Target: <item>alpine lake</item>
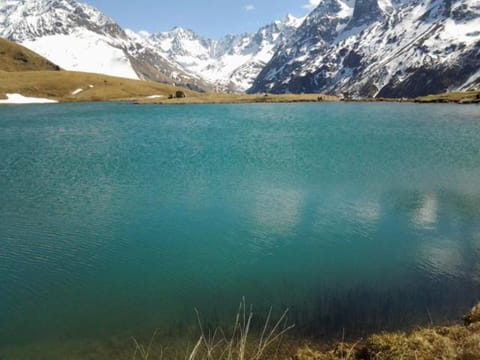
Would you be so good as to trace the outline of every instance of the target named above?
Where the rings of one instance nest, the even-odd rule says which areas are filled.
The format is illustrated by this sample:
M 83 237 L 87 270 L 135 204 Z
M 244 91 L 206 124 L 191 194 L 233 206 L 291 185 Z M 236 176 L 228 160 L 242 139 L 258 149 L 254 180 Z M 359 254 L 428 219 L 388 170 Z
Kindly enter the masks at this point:
M 158 342 L 197 333 L 197 310 L 205 327 L 232 326 L 240 300 L 251 306 L 260 324 L 271 306 L 276 317 L 288 308 L 288 321 L 295 324 L 292 336 L 319 339 L 333 339 L 428 324 L 445 324 L 457 319 L 480 299 L 480 107 L 475 105 L 356 103 L 261 104 L 141 106 L 124 103 L 88 103 L 0 107 L 0 359 L 94 359 L 102 357 L 80 350 L 101 342 L 131 355 L 135 349 L 130 338 L 147 339 L 156 329 Z

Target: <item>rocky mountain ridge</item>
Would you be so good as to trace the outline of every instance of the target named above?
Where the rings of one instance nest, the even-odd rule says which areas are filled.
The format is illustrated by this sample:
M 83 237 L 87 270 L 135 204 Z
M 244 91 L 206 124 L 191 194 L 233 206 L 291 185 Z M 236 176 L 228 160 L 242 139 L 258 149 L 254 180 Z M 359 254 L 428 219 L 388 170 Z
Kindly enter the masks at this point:
M 200 36 L 191 30 L 177 27 L 167 32 L 162 32 L 154 34 L 129 32 L 130 36 L 148 47 L 152 48 L 173 63 L 177 64 L 188 72 L 202 78 L 215 86 L 217 91 L 246 91 L 252 84 L 258 74 L 272 57 L 277 48 L 285 42 L 303 21 L 288 14 L 285 18 L 262 27 L 256 33 L 247 33 L 236 35 L 227 35 L 217 40 Z
M 275 93 L 296 92 L 321 92 L 341 94 L 356 97 L 413 97 L 435 93 L 473 88 L 480 86 L 480 3 L 475 0 L 425 0 L 322 0 L 317 8 L 309 15 L 287 43 L 282 46 L 258 76 L 249 92 L 271 92 Z

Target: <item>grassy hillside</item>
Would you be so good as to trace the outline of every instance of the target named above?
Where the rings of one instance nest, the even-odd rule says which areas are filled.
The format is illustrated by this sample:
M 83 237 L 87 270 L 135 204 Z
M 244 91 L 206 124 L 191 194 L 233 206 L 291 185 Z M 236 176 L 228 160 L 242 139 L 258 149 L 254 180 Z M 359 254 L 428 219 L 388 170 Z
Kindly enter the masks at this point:
M 0 38 L 0 70 L 11 72 L 48 70 L 53 71 L 60 70 L 59 67 L 46 59 L 24 47 L 4 39 Z
M 53 99 L 63 102 L 119 100 L 152 96 L 166 96 L 176 92 L 179 88 L 164 84 L 154 82 L 126 79 L 97 74 L 63 71 L 56 65 L 37 54 L 15 43 L 0 38 L 0 99 L 5 99 L 7 93 L 16 93 L 29 97 L 35 97 Z M 182 89 L 190 97 L 194 92 Z
M 126 100 L 156 95 L 157 96 L 167 96 L 179 89 L 169 85 L 146 81 L 134 80 L 113 77 L 104 75 L 64 71 L 7 72 L 0 72 L 0 98 L 6 98 L 5 94 L 10 93 L 18 93 L 24 96 L 54 99 L 63 102 L 92 101 L 113 100 Z M 182 90 L 190 97 L 194 92 L 186 90 Z

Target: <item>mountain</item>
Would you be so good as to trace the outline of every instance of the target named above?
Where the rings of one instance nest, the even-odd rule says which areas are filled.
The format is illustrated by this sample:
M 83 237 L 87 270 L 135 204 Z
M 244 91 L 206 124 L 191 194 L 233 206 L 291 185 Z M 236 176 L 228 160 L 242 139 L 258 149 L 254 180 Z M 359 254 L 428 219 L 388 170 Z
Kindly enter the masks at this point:
M 343 93 L 349 96 L 408 97 L 480 87 L 480 4 L 478 0 L 321 0 L 318 6 L 305 18 L 300 19 L 290 16 L 260 28 L 257 32 L 226 36 L 219 39 L 209 39 L 181 27 L 154 34 L 125 30 L 95 8 L 72 0 L 0 0 L 0 36 L 16 42 L 41 55 L 64 69 L 104 74 L 134 79 L 152 80 L 203 91 L 295 93 L 309 92 L 339 94 Z
M 259 74 L 249 92 L 295 93 L 308 92 L 346 93 L 350 96 L 409 97 L 456 90 L 465 90 L 480 85 L 480 1 L 473 0 L 322 0 L 290 38 L 280 46 L 274 56 Z
M 72 0 L 0 0 L 0 36 L 16 42 L 38 53 L 56 63 L 64 69 L 97 73 L 134 79 L 145 79 L 174 84 L 197 90 L 220 90 L 243 91 L 249 88 L 260 71 L 271 58 L 276 50 L 296 29 L 302 21 L 292 16 L 263 27 L 255 33 L 226 36 L 218 40 L 204 38 L 189 30 L 178 28 L 165 32 L 150 35 L 144 32 L 136 33 L 129 30 L 124 30 L 112 20 L 91 6 Z
M 133 79 L 146 79 L 175 84 L 192 88 L 200 88 L 204 85 L 199 78 L 186 73 L 154 51 L 132 40 L 119 25 L 96 9 L 88 5 L 71 0 L 0 0 L 0 37 L 14 41 L 45 57 L 67 70 L 97 73 Z
M 228 91 L 245 91 L 250 87 L 258 74 L 272 57 L 277 48 L 285 42 L 295 31 L 303 20 L 287 14 L 285 19 L 274 22 L 261 28 L 256 33 L 246 33 L 238 35 L 228 35 L 218 40 L 202 37 L 189 30 L 178 27 L 168 32 L 163 32 L 155 34 L 129 32 L 131 37 L 137 37 L 137 41 L 142 42 L 145 46 L 153 48 L 160 54 L 174 63 L 180 66 L 187 72 L 202 78 L 209 83 L 214 84 L 217 90 Z

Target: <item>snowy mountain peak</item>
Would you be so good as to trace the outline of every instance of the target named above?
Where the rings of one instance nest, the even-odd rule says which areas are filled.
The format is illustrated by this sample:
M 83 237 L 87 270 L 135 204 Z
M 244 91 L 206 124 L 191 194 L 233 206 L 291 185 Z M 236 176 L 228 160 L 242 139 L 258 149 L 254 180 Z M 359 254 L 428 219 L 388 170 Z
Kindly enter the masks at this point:
M 303 17 L 296 17 L 293 15 L 289 13 L 281 20 L 279 20 L 275 21 L 275 24 L 298 28 L 301 25 L 305 18 L 305 16 Z
M 170 37 L 185 38 L 195 39 L 197 37 L 196 33 L 192 30 L 177 26 L 168 32 L 162 33 Z
M 29 40 L 33 40 L 39 37 L 58 34 L 68 34 L 78 28 L 86 29 L 101 34 L 112 34 L 117 37 L 125 38 L 124 31 L 109 18 L 94 8 L 88 5 L 79 3 L 73 0 L 0 0 L 0 27 L 2 36 L 6 37 L 18 42 Z
M 236 35 L 227 35 L 217 40 L 200 36 L 193 31 L 178 27 L 166 32 L 161 32 L 153 35 L 137 34 L 145 43 L 171 62 L 177 64 L 186 72 L 204 79 L 215 86 L 218 91 L 244 91 L 251 86 L 254 80 L 265 64 L 269 61 L 280 44 L 284 42 L 300 25 L 303 20 L 288 14 L 285 19 L 277 21 L 262 27 L 256 33 L 247 33 Z
M 350 29 L 358 27 L 367 26 L 373 23 L 373 22 L 381 20 L 383 17 L 384 13 L 380 7 L 377 0 L 356 0 L 352 17 L 347 27 Z

